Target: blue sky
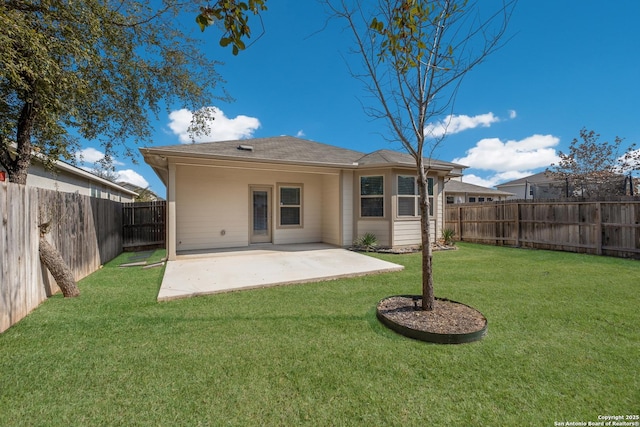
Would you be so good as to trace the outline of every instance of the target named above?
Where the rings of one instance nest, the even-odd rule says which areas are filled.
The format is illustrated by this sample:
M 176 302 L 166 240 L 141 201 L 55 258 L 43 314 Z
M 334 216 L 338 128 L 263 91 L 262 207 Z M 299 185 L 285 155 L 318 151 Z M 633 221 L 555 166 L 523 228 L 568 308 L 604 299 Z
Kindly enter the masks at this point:
M 616 136 L 625 137 L 625 143 L 640 142 L 640 4 L 637 0 L 616 0 L 606 3 L 593 0 L 519 0 L 510 24 L 508 43 L 467 75 L 462 83 L 453 112 L 458 132 L 450 134 L 434 154 L 434 158 L 468 165 L 463 181 L 490 186 L 544 170 L 584 127 L 600 132 L 602 141 L 612 141 Z M 348 54 L 352 39 L 337 21 L 329 23 L 321 5 L 313 0 L 268 0 L 269 10 L 263 13 L 265 33 L 246 50 L 235 56 L 217 44 L 217 28 L 209 28 L 200 36 L 207 40 L 206 51 L 211 58 L 225 63 L 218 70 L 226 82 L 223 86 L 236 101 L 209 105 L 217 109 L 217 118 L 206 141 L 289 135 L 365 152 L 381 149 L 403 149 L 387 142 L 380 134 L 386 132 L 386 123 L 372 120 L 362 109 L 362 103 L 370 102 L 361 83 L 350 75 L 347 64 L 358 59 Z M 190 141 L 184 134 L 191 113 L 176 104 L 157 122 L 153 139 L 147 146 L 172 145 Z M 148 185 L 163 196 L 165 187 L 140 157 L 136 166 L 128 159 L 119 159 L 116 168 L 122 178 L 142 186 Z M 90 160 L 100 156 L 100 148 L 87 141 L 83 158 Z M 260 32 L 260 25 L 252 18 L 254 40 Z M 199 32 L 190 14 L 184 23 Z

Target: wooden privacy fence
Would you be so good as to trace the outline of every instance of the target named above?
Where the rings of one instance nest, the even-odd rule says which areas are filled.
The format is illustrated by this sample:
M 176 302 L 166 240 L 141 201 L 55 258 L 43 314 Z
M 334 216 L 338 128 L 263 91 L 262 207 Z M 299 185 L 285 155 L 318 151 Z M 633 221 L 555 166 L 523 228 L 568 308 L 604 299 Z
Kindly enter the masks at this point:
M 71 193 L 63 193 L 4 182 L 0 184 L 0 209 L 3 217 L 0 229 L 0 333 L 25 316 L 49 296 L 58 291 L 55 281 L 41 265 L 38 252 L 40 231 L 37 225 L 50 222 L 47 238 L 58 250 L 73 272 L 76 280 L 83 278 L 122 252 L 122 204 L 105 199 L 98 199 Z
M 166 201 L 154 201 L 148 202 L 123 203 L 123 249 L 131 249 L 146 246 L 164 247 L 165 241 L 165 235 Z
M 445 209 L 445 228 L 453 229 L 458 239 L 464 241 L 492 244 L 587 253 L 640 259 L 640 201 L 583 201 L 575 202 L 525 201 L 520 200 L 477 204 L 448 205 Z

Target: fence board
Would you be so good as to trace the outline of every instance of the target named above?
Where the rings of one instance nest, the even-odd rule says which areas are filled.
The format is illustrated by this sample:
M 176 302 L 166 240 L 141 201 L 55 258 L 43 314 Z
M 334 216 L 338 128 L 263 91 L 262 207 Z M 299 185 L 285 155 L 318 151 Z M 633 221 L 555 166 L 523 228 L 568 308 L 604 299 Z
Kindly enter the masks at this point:
M 579 252 L 640 259 L 640 199 L 615 201 L 547 201 L 541 202 L 519 201 L 488 202 L 480 204 L 449 205 L 445 209 L 445 227 L 453 229 L 460 240 L 499 245 L 509 245 L 545 249 Z
M 147 246 L 160 246 L 164 247 L 165 243 L 166 229 L 166 201 L 154 201 L 150 202 L 143 202 L 127 203 L 123 204 L 123 244 L 124 248 Z
M 75 279 L 79 280 L 98 269 L 102 265 L 122 252 L 122 204 L 105 199 L 97 199 L 72 193 L 63 193 L 4 182 L 0 184 L 0 208 L 2 212 L 0 231 L 0 333 L 22 318 L 58 289 L 53 277 L 41 266 L 38 250 L 40 232 L 37 224 L 51 221 L 50 232 L 45 236 L 58 250 L 73 272 Z

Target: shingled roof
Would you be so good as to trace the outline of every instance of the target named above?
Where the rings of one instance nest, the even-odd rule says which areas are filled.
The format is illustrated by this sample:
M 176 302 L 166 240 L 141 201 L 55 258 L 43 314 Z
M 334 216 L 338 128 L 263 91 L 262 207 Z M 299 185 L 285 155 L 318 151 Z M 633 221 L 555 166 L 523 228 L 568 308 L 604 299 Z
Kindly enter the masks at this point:
M 401 152 L 383 149 L 363 156 L 356 162 L 361 166 L 382 166 L 386 165 L 405 166 L 415 166 L 415 160 L 410 154 Z M 432 168 L 445 168 L 449 169 L 456 168 L 463 168 L 467 167 L 462 165 L 429 158 L 425 158 L 425 166 Z
M 208 158 L 222 158 L 259 161 L 271 161 L 287 163 L 338 165 L 351 166 L 365 154 L 360 152 L 289 136 L 275 137 L 188 144 L 140 149 L 143 153 L 148 152 L 159 154 Z
M 166 157 L 183 157 L 207 159 L 238 160 L 314 166 L 322 166 L 346 168 L 371 167 L 407 167 L 416 166 L 413 157 L 408 154 L 390 150 L 379 150 L 369 154 L 308 140 L 287 136 L 203 143 L 183 144 L 169 146 L 140 148 L 145 160 L 164 181 L 167 177 L 166 168 Z M 454 174 L 458 174 L 466 166 L 432 159 L 426 159 L 426 164 L 429 169 L 438 170 L 448 173 L 455 169 Z
M 507 192 L 490 188 L 468 183 L 456 180 L 450 180 L 445 183 L 445 192 L 458 193 L 467 193 L 486 194 L 490 194 L 498 196 L 510 196 L 514 194 Z

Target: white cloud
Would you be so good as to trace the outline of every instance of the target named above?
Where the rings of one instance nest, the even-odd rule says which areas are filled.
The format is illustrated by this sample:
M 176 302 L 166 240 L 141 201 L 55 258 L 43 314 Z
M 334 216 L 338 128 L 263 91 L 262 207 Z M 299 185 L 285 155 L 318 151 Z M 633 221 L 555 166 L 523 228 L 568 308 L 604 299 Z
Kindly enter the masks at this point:
M 509 110 L 509 118 L 511 119 L 515 119 L 517 116 L 517 112 L 514 110 Z
M 206 121 L 209 131 L 207 135 L 198 135 L 194 136 L 195 142 L 205 142 L 241 139 L 252 137 L 254 132 L 260 127 L 260 121 L 256 118 L 250 117 L 243 115 L 239 115 L 234 118 L 230 118 L 226 117 L 223 111 L 216 107 L 205 107 L 213 118 Z M 169 117 L 170 121 L 168 126 L 174 134 L 178 135 L 180 143 L 190 143 L 192 140 L 189 130 L 193 117 L 193 113 L 187 109 L 181 109 L 170 112 Z
M 495 181 L 489 178 L 483 178 L 478 176 L 474 174 L 463 175 L 463 182 L 490 188 L 496 185 Z
M 490 174 L 486 177 L 482 177 L 475 174 L 465 174 L 462 178 L 464 182 L 490 188 L 495 186 L 501 183 L 510 181 L 518 179 L 534 174 L 534 171 L 508 171 L 503 173 Z
M 144 177 L 135 171 L 131 169 L 122 170 L 116 171 L 117 179 L 119 181 L 124 181 L 142 188 L 148 188 L 149 184 Z
M 306 136 L 303 130 L 302 129 L 297 132 L 296 137 L 301 138 Z
M 104 158 L 104 153 L 92 147 L 89 147 L 78 151 L 74 154 L 77 160 L 83 162 L 94 163 Z
M 436 123 L 430 123 L 425 128 L 425 133 L 434 138 L 439 138 L 446 134 L 453 134 L 479 127 L 489 127 L 493 124 L 501 120 L 491 112 L 474 116 L 460 115 L 450 115 L 444 118 L 443 120 Z
M 87 147 L 75 153 L 76 161 L 83 163 L 88 163 L 93 164 L 103 159 L 105 155 L 103 152 L 92 147 Z M 112 158 L 112 163 L 116 166 L 121 166 L 125 164 Z
M 552 163 L 560 161 L 554 147 L 559 144 L 559 139 L 551 135 L 534 135 L 518 141 L 511 140 L 504 142 L 497 138 L 481 139 L 474 147 L 467 151 L 465 157 L 453 159 L 453 162 L 463 164 L 475 169 L 489 170 L 499 172 L 509 172 L 529 170 L 548 166 Z
M 629 157 L 626 163 L 625 160 L 625 155 L 620 156 L 617 160 L 619 164 L 623 165 L 627 163 L 627 167 L 623 168 L 618 167 L 619 173 L 627 174 L 631 173 L 640 169 L 640 149 L 634 149 L 636 150 L 631 150 L 627 153 Z

